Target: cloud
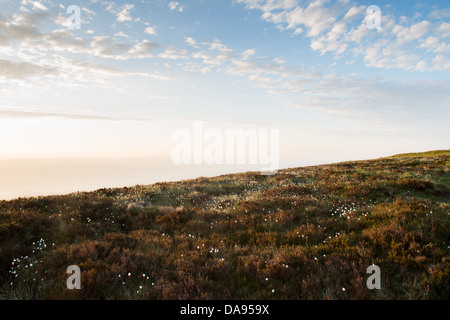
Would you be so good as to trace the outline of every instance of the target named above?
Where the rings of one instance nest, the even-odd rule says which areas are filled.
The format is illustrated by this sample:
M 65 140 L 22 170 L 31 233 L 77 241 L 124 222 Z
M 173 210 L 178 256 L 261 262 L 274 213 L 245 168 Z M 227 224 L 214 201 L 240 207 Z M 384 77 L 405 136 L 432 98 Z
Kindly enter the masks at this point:
M 196 42 L 194 38 L 190 37 L 184 37 L 185 41 L 185 43 L 189 45 L 189 46 L 196 47 Z
M 112 27 L 107 34 L 96 28 L 95 36 L 60 28 L 40 28 L 43 21 L 54 21 L 58 26 L 66 19 L 62 16 L 53 16 L 46 12 L 31 11 L 24 14 L 17 14 L 7 20 L 0 17 L 0 45 L 11 48 L 10 56 L 0 61 L 0 80 L 3 88 L 20 80 L 33 84 L 39 81 L 50 87 L 98 87 L 126 91 L 136 83 L 136 77 L 163 80 L 170 80 L 160 73 L 122 70 L 100 65 L 106 60 L 107 65 L 125 65 L 110 60 L 126 60 L 159 57 L 144 66 L 162 65 L 165 61 L 159 59 L 177 60 L 172 67 L 180 66 L 185 71 L 205 73 L 216 72 L 259 89 L 263 95 L 277 96 L 277 104 L 324 111 L 339 117 L 366 119 L 378 119 L 382 116 L 392 117 L 411 112 L 425 112 L 427 108 L 444 109 L 448 104 L 448 81 L 401 82 L 307 71 L 289 64 L 278 57 L 264 57 L 256 49 L 242 47 L 237 51 L 218 39 L 207 42 L 191 37 L 183 37 L 184 43 L 175 45 L 169 43 L 159 44 L 145 39 L 146 34 L 156 35 L 156 28 L 147 23 L 139 38 L 131 38 L 135 31 L 131 29 L 129 35 Z M 287 33 L 296 34 L 308 41 L 312 49 L 323 55 L 330 54 L 337 59 L 350 56 L 352 60 L 358 55 L 367 66 L 381 68 L 420 71 L 432 70 L 441 71 L 450 70 L 449 47 L 445 40 L 449 33 L 450 24 L 443 22 L 437 23 L 419 18 L 399 20 L 383 11 L 382 30 L 369 30 L 365 23 L 365 6 L 360 6 L 351 1 L 339 1 L 340 6 L 333 6 L 334 1 L 237 0 L 256 10 L 261 10 L 262 19 L 281 28 Z M 0 116 L 33 117 L 53 117 L 105 119 L 89 115 L 65 114 L 49 111 L 0 111 Z M 104 3 L 105 8 L 116 15 L 108 18 L 131 22 L 132 5 L 117 7 L 115 3 Z M 172 0 L 171 10 L 179 10 L 183 6 Z M 148 93 L 148 98 L 167 99 Z M 120 84 L 109 79 L 122 79 Z M 97 62 L 88 63 L 87 58 Z
M 310 3 L 306 9 L 298 7 L 291 11 L 286 13 L 285 16 L 286 21 L 288 24 L 287 28 L 290 29 L 302 25 L 306 26 L 309 30 L 308 35 L 313 37 L 318 35 L 330 28 L 334 21 L 335 23 L 335 18 L 331 15 L 328 9 L 322 6 L 322 1 L 316 1 Z
M 450 70 L 450 59 L 447 58 L 440 54 L 439 53 L 432 61 L 432 69 L 435 70 Z
M 309 29 L 308 34 L 310 36 L 317 36 L 330 27 L 335 20 L 329 9 L 324 6 L 324 0 L 318 0 L 310 2 L 307 7 L 303 8 L 297 5 L 299 1 L 275 1 L 269 0 L 265 1 L 245 0 L 237 0 L 238 3 L 243 3 L 250 9 L 258 9 L 263 11 L 262 18 L 267 21 L 272 22 L 280 26 L 284 24 L 287 24 L 286 28 L 296 30 L 300 26 L 304 26 Z
M 430 18 L 435 19 L 439 19 L 446 18 L 450 17 L 450 8 L 434 8 L 429 15 Z
M 252 9 L 258 9 L 265 12 L 268 12 L 281 9 L 284 10 L 290 9 L 295 7 L 298 6 L 299 1 L 297 0 L 268 0 L 270 1 L 262 0 L 236 0 L 237 3 L 241 3 L 245 4 L 247 8 Z
M 79 37 L 75 38 L 72 38 L 72 34 L 70 30 L 66 29 L 57 29 L 47 34 L 42 36 L 42 39 L 50 45 L 53 50 L 62 51 L 66 50 L 70 52 L 79 53 L 87 53 L 87 47 L 88 41 Z
M 320 110 L 326 111 L 331 114 L 347 118 L 371 119 L 375 120 L 388 119 L 393 119 L 401 115 L 427 113 L 446 110 L 448 102 L 448 92 L 449 81 L 436 80 L 430 81 L 387 81 L 354 77 L 323 78 L 319 81 L 300 85 L 302 95 L 294 102 L 289 102 L 290 106 Z
M 141 72 L 121 70 L 109 67 L 99 65 L 95 65 L 82 61 L 70 59 L 65 58 L 60 56 L 56 61 L 58 68 L 59 73 L 64 75 L 71 76 L 79 80 L 86 81 L 91 81 L 97 79 L 101 79 L 114 77 L 133 76 L 139 76 L 163 80 L 168 80 L 168 78 L 158 73 Z
M 6 60 L 0 60 L 0 78 L 11 79 L 21 79 L 42 77 L 48 75 L 57 73 L 54 67 L 46 66 L 42 66 L 26 62 L 20 62 L 16 63 Z
M 48 10 L 48 8 L 41 2 L 43 1 L 31 0 L 21 0 L 22 9 L 23 8 L 25 8 L 27 6 L 31 6 L 31 10 Z
M 357 27 L 352 29 L 345 34 L 345 38 L 349 41 L 353 42 L 357 44 L 361 43 L 362 40 L 367 37 L 369 33 L 369 29 L 367 28 L 366 24 L 361 24 Z
M 114 34 L 115 36 L 129 38 L 129 35 L 128 35 L 121 31 L 118 32 Z
M 120 22 L 132 21 L 133 19 L 131 16 L 130 11 L 136 6 L 133 4 L 124 4 L 119 7 L 116 6 L 118 5 L 114 2 L 108 1 L 103 1 L 102 0 L 101 5 L 105 6 L 105 10 L 110 13 L 116 16 L 116 20 Z
M 28 14 L 15 14 L 9 19 L 3 18 L 0 14 L 0 31 L 3 35 L 11 40 L 27 40 L 39 38 L 42 35 L 38 27 L 40 25 L 48 18 L 50 17 L 50 14 L 46 12 L 33 12 Z
M 161 46 L 159 44 L 145 40 L 141 41 L 143 42 L 138 43 L 131 48 L 127 53 L 122 56 L 116 57 L 119 59 L 136 59 L 149 58 L 154 56 L 154 51 L 158 50 Z
M 117 21 L 122 22 L 127 21 L 131 21 L 132 19 L 132 18 L 129 11 L 134 8 L 134 5 L 132 4 L 126 4 L 124 5 L 123 5 L 117 14 Z
M 271 76 L 272 81 L 277 81 L 272 76 L 285 77 L 296 75 L 302 71 L 294 67 L 285 65 L 287 62 L 277 57 L 269 58 L 259 58 L 255 49 L 248 49 L 241 52 L 236 52 L 223 43 L 219 39 L 215 39 L 211 42 L 199 43 L 195 42 L 196 44 L 194 48 L 198 50 L 191 53 L 191 60 L 185 64 L 186 70 L 193 71 L 199 71 L 203 73 L 211 72 L 215 70 L 224 72 L 231 75 L 245 76 L 253 80 L 261 79 L 268 80 L 267 76 Z M 186 41 L 189 43 L 194 43 L 194 41 Z
M 367 26 L 366 6 L 358 5 L 351 1 L 333 0 L 293 1 L 271 0 L 237 0 L 235 2 L 244 4 L 247 9 L 262 11 L 261 18 L 282 30 L 290 30 L 294 36 L 306 31 L 305 37 L 309 39 L 311 49 L 322 55 L 330 52 L 335 59 L 348 58 L 353 59 L 362 57 L 367 66 L 379 68 L 400 69 L 411 71 L 421 71 L 432 70 L 432 60 L 435 59 L 439 62 L 443 59 L 437 55 L 424 57 L 424 51 L 438 53 L 448 53 L 449 45 L 443 39 L 450 36 L 450 23 L 426 20 L 418 21 L 421 17 L 416 15 L 410 19 L 404 16 L 397 19 L 389 10 L 389 6 L 382 8 L 381 29 L 369 30 Z M 439 39 L 434 49 L 430 48 L 431 42 L 426 40 L 430 36 Z M 437 11 L 429 15 L 430 19 L 437 18 Z M 437 63 L 442 67 L 447 66 L 447 63 Z M 438 16 L 442 17 L 443 13 Z
M 444 22 L 440 24 L 436 31 L 437 31 L 438 35 L 442 36 L 443 37 L 450 37 L 450 23 L 449 23 Z
M 96 16 L 97 14 L 96 12 L 88 8 L 84 7 L 82 7 L 81 10 L 82 10 L 84 14 L 91 16 Z
M 369 118 L 381 121 L 408 114 L 426 112 L 431 103 L 436 110 L 445 110 L 448 100 L 448 93 L 449 81 L 388 81 L 384 79 L 373 79 L 354 76 L 341 76 L 331 73 L 322 73 L 315 71 L 304 71 L 290 65 L 278 58 L 258 57 L 255 49 L 250 49 L 239 52 L 231 49 L 220 40 L 216 39 L 209 43 L 200 43 L 195 42 L 198 50 L 190 53 L 194 61 L 185 61 L 185 70 L 206 73 L 214 71 L 245 79 L 251 86 L 265 90 L 269 96 L 276 96 L 278 104 L 299 108 L 305 108 L 324 111 L 334 116 L 355 119 L 365 119 Z M 428 69 L 443 70 L 449 67 L 450 61 L 442 55 L 435 58 L 432 65 L 422 59 L 403 52 L 399 53 L 394 51 L 379 55 L 379 50 L 385 50 L 386 46 L 380 43 L 367 53 L 367 63 L 391 68 L 395 67 L 410 68 L 420 71 Z M 323 36 L 330 41 L 335 41 L 341 38 L 344 30 L 337 27 L 334 31 L 336 35 L 327 33 Z
M 158 57 L 166 59 L 176 60 L 183 59 L 187 59 L 188 57 L 188 51 L 186 50 L 177 48 L 172 45 L 168 45 L 164 52 L 159 54 Z
M 450 44 L 449 44 L 445 42 L 441 42 L 439 38 L 432 36 L 430 36 L 424 40 L 419 46 L 420 48 L 424 48 L 428 52 L 433 51 L 431 52 L 440 53 L 450 53 Z
M 115 120 L 115 119 L 108 117 L 94 115 L 84 114 L 74 114 L 63 112 L 47 111 L 29 110 L 6 108 L 2 108 L 0 111 L 0 118 L 4 119 L 7 118 L 25 119 L 32 118 L 57 118 L 73 120 Z
M 75 53 L 81 53 L 106 58 L 120 60 L 135 59 L 150 58 L 154 56 L 154 52 L 160 48 L 159 44 L 150 41 L 146 39 L 136 43 L 118 41 L 114 38 L 105 35 L 95 36 L 91 39 L 84 39 L 79 37 L 73 38 L 71 30 L 65 29 L 58 29 L 42 36 L 43 43 L 33 44 L 36 48 L 38 47 L 45 51 L 50 50 L 63 51 Z M 126 34 L 120 32 L 115 34 L 120 37 L 129 38 Z
M 396 38 L 397 44 L 402 44 L 421 38 L 427 34 L 430 29 L 431 25 L 429 21 L 424 20 L 409 27 L 410 28 L 397 25 L 393 28 L 392 33 Z
M 356 19 L 357 17 L 361 18 L 362 17 L 366 14 L 366 7 L 364 6 L 360 6 L 358 7 L 351 7 L 347 12 L 342 20 L 345 21 L 350 21 Z
M 168 80 L 168 77 L 164 76 L 157 72 L 141 72 L 122 70 L 89 63 L 74 59 L 69 59 L 59 54 L 67 52 L 80 53 L 121 60 L 147 58 L 153 56 L 153 51 L 157 49 L 160 45 L 144 40 L 134 44 L 120 43 L 107 36 L 98 36 L 92 41 L 69 37 L 71 32 L 65 29 L 61 29 L 42 36 L 42 42 L 21 43 L 19 49 L 3 50 L 3 56 L 10 59 L 0 59 L 0 81 L 2 89 L 11 88 L 18 85 L 28 87 L 38 84 L 47 87 L 62 87 L 70 86 L 74 88 L 81 86 L 90 86 L 94 85 L 103 87 L 110 86 L 105 80 L 113 78 L 136 77 L 142 77 L 161 80 Z M 49 50 L 53 50 L 52 54 L 48 54 Z
M 170 1 L 168 5 L 169 9 L 172 11 L 176 10 L 180 12 L 182 12 L 184 10 L 184 6 L 180 5 L 181 4 L 177 1 Z
M 0 47 L 5 46 L 9 46 L 10 44 L 7 39 L 4 35 L 0 33 Z
M 147 27 L 144 31 L 144 33 L 152 35 L 157 35 L 156 28 L 157 27 Z
M 79 88 L 102 88 L 114 92 L 121 92 L 125 94 L 137 93 L 135 87 L 126 85 L 130 79 L 132 79 L 142 81 L 146 79 L 153 79 L 161 81 L 165 80 L 169 80 L 169 78 L 157 72 L 131 71 L 123 70 L 97 65 L 90 64 L 83 61 L 68 59 L 61 56 L 53 55 L 51 59 L 46 59 L 42 61 L 42 65 L 33 64 L 25 62 L 15 63 L 8 61 L 0 60 L 0 88 L 6 92 L 22 87 L 31 88 L 37 86 L 42 89 L 47 88 L 52 91 L 58 88 L 71 88 L 75 90 Z M 117 81 L 122 81 L 120 86 Z M 140 94 L 147 94 L 145 91 Z
M 431 36 L 427 38 L 426 39 L 426 40 L 421 43 L 420 46 L 422 48 L 428 49 L 426 50 L 429 51 L 433 50 L 437 47 L 439 43 L 439 39 L 436 37 Z
M 111 38 L 107 36 L 96 36 L 90 44 L 91 53 L 97 56 L 107 58 L 115 59 L 120 60 L 135 59 L 150 58 L 154 56 L 154 51 L 160 48 L 159 44 L 152 42 L 148 40 L 144 40 L 133 45 L 129 43 L 118 42 Z
M 168 80 L 169 78 L 157 72 L 133 71 L 121 70 L 96 64 L 83 62 L 79 60 L 90 56 L 118 60 L 126 60 L 152 58 L 161 49 L 160 45 L 145 39 L 141 40 L 130 40 L 125 33 L 118 32 L 119 39 L 104 34 L 92 37 L 78 37 L 79 32 L 63 28 L 54 28 L 55 25 L 64 24 L 67 20 L 62 16 L 60 11 L 52 9 L 44 12 L 32 11 L 16 14 L 6 17 L 0 15 L 0 48 L 2 52 L 0 63 L 0 81 L 2 90 L 10 90 L 18 86 L 32 87 L 37 85 L 44 87 L 62 87 L 69 86 L 73 88 L 84 87 L 95 87 L 108 88 L 112 90 L 120 90 L 127 85 L 120 86 L 109 80 L 114 79 L 138 77 L 160 80 Z M 65 54 L 76 54 L 78 58 L 68 59 Z M 54 23 L 53 28 L 45 28 L 40 26 L 50 26 Z M 112 3 L 110 10 L 115 10 Z
M 10 118 L 17 119 L 48 118 L 54 118 L 66 120 L 80 120 L 103 121 L 134 121 L 143 122 L 159 120 L 166 120 L 170 121 L 175 119 L 178 120 L 183 118 L 176 118 L 159 116 L 132 118 L 124 117 L 115 117 L 85 113 L 81 113 L 69 112 L 61 110 L 50 110 L 31 108 L 4 107 L 0 107 L 0 119 L 6 119 Z M 155 96 L 149 98 L 158 99 L 174 99 L 174 97 Z
M 91 51 L 94 55 L 107 58 L 117 58 L 121 55 L 123 55 L 131 49 L 131 44 L 119 42 L 114 41 L 113 39 L 105 35 L 100 36 L 94 36 L 94 40 L 89 44 Z

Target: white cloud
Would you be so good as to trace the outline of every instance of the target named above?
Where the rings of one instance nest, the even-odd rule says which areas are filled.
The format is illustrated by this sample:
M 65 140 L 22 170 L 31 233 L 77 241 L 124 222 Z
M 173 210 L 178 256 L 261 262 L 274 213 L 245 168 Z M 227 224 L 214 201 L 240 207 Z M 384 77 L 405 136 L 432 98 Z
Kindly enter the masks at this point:
M 158 50 L 160 47 L 160 45 L 156 43 L 148 41 L 149 40 L 142 40 L 144 41 L 138 43 L 131 48 L 127 53 L 121 56 L 116 57 L 116 58 L 121 59 L 135 59 L 150 58 L 154 56 L 154 51 Z
M 432 69 L 435 70 L 450 70 L 450 59 L 447 58 L 440 54 L 433 58 L 432 61 Z
M 33 7 L 40 10 L 48 10 L 48 9 L 45 5 L 38 1 L 32 1 Z
M 437 31 L 438 35 L 442 37 L 450 37 L 450 23 L 448 23 L 444 22 L 440 24 L 436 31 Z
M 134 19 L 131 16 L 130 11 L 136 6 L 133 4 L 124 4 L 119 7 L 116 6 L 118 5 L 114 2 L 108 1 L 103 1 L 102 0 L 101 5 L 105 6 L 105 10 L 110 13 L 116 16 L 116 20 L 120 22 L 131 21 Z
M 255 49 L 233 50 L 217 38 L 210 43 L 203 43 L 191 37 L 183 37 L 188 50 L 165 43 L 163 52 L 158 43 L 128 39 L 128 35 L 121 31 L 114 33 L 120 40 L 108 35 L 90 36 L 84 39 L 67 29 L 58 29 L 45 33 L 38 28 L 41 22 L 51 16 L 39 16 L 35 11 L 6 20 L 0 17 L 0 45 L 11 46 L 12 40 L 23 40 L 14 48 L 20 55 L 18 59 L 0 60 L 0 72 L 5 80 L 33 80 L 42 77 L 70 79 L 74 81 L 93 83 L 101 83 L 103 79 L 134 75 L 164 79 L 160 74 L 128 72 L 68 59 L 57 55 L 66 52 L 119 60 L 150 58 L 156 56 L 162 59 L 177 60 L 172 66 L 180 65 L 186 70 L 201 72 L 219 72 L 248 81 L 252 86 L 265 89 L 268 94 L 278 94 L 281 101 L 292 103 L 297 106 L 319 109 L 348 116 L 356 116 L 370 112 L 383 112 L 387 109 L 398 110 L 398 106 L 404 106 L 396 89 L 403 93 L 411 89 L 423 93 L 432 86 L 413 84 L 385 83 L 379 80 L 371 80 L 354 77 L 339 77 L 332 74 L 319 74 L 315 72 L 306 72 L 289 65 L 278 57 L 260 57 Z M 247 2 L 249 6 L 260 6 L 266 15 L 265 19 L 273 23 L 286 25 L 293 32 L 299 29 L 306 30 L 302 37 L 309 40 L 312 48 L 322 54 L 329 52 L 336 56 L 347 52 L 360 54 L 368 66 L 391 69 L 396 68 L 414 71 L 439 70 L 450 70 L 449 45 L 442 39 L 448 27 L 446 23 L 434 24 L 430 21 L 416 21 L 411 25 L 400 25 L 387 15 L 383 21 L 383 31 L 369 30 L 364 23 L 364 7 L 353 6 L 350 2 L 338 15 L 333 8 L 325 8 L 326 1 L 314 1 L 300 8 L 298 1 L 255 0 Z M 117 9 L 111 4 L 103 4 L 119 17 L 121 12 L 132 9 L 126 5 Z M 370 92 L 377 97 L 365 104 L 366 92 Z M 147 24 L 146 33 L 156 35 L 156 28 Z M 166 63 L 157 59 L 155 63 Z M 180 7 L 177 3 L 174 10 Z
M 302 31 L 301 26 L 305 26 L 309 29 L 308 34 L 310 36 L 317 36 L 330 27 L 335 20 L 329 9 L 325 5 L 325 1 L 321 0 L 316 0 L 311 2 L 304 8 L 298 6 L 298 1 L 278 0 L 280 1 L 266 0 L 237 0 L 238 3 L 243 3 L 250 9 L 258 9 L 263 11 L 262 18 L 267 21 L 272 22 L 280 26 L 283 24 L 287 24 L 287 29 L 293 29 L 297 34 Z
M 345 36 L 347 40 L 359 44 L 364 38 L 368 36 L 369 32 L 369 29 L 368 29 L 366 24 L 360 24 L 356 29 L 352 28 L 349 32 L 347 32 Z
M 157 27 L 148 27 L 143 31 L 147 34 L 153 35 L 157 35 L 156 28 Z
M 405 70 L 412 71 L 416 70 L 417 63 L 421 60 L 421 56 L 415 53 L 412 53 L 405 50 L 401 50 L 397 47 L 396 43 L 385 44 L 385 41 L 380 40 L 372 46 L 366 49 L 366 54 L 364 60 L 368 66 L 387 69 L 401 69 Z
M 364 16 L 366 12 L 366 7 L 364 6 L 360 6 L 358 7 L 351 7 L 345 15 L 343 19 L 341 20 L 346 21 L 350 21 L 356 19 L 357 17 L 361 17 L 360 18 Z
M 299 28 L 296 28 L 293 34 L 295 35 L 299 35 L 299 34 L 303 33 L 304 30 L 302 28 L 298 27 Z
M 38 38 L 42 35 L 40 31 L 36 25 L 37 20 L 47 17 L 48 15 L 39 15 L 33 14 L 27 15 L 16 15 L 11 22 L 0 21 L 0 30 L 9 38 L 13 40 L 21 40 L 34 39 Z
M 166 59 L 176 60 L 181 59 L 187 59 L 188 57 L 188 51 L 186 50 L 177 48 L 171 45 L 169 45 L 165 50 L 164 52 L 159 54 L 158 57 Z
M 190 46 L 194 47 L 196 46 L 196 42 L 194 38 L 190 37 L 185 37 L 184 40 L 185 38 L 185 43 L 189 45 Z
M 79 37 L 72 39 L 70 30 L 66 29 L 59 29 L 53 31 L 50 33 L 42 36 L 42 39 L 46 42 L 51 46 L 52 50 L 62 51 L 66 50 L 70 52 L 81 53 L 87 53 L 87 41 Z
M 422 21 L 415 24 L 410 27 L 405 27 L 398 25 L 395 26 L 392 31 L 392 34 L 396 36 L 398 44 L 402 44 L 421 38 L 427 34 L 430 29 L 431 25 L 430 21 Z
M 294 90 L 298 85 L 300 95 L 295 103 L 290 101 L 289 105 L 301 108 L 308 108 L 325 111 L 331 114 L 349 118 L 382 119 L 397 118 L 400 113 L 404 115 L 414 113 L 431 112 L 430 108 L 437 110 L 445 110 L 446 102 L 444 97 L 448 97 L 447 89 L 450 84 L 448 81 L 403 81 L 399 82 L 351 77 L 323 77 L 318 81 L 306 81 L 295 85 L 289 90 Z
M 210 45 L 209 50 L 216 50 L 222 52 L 232 52 L 232 50 L 230 49 L 219 40 L 218 39 L 214 39 L 212 43 Z
M 426 40 L 422 42 L 419 46 L 421 48 L 423 48 L 427 50 L 428 51 L 433 51 L 438 47 L 439 43 L 439 39 L 436 37 L 431 36 L 427 38 L 426 39 Z
M 60 29 L 56 29 L 47 33 L 42 33 L 38 27 L 45 21 L 52 21 L 57 25 L 64 25 L 67 20 L 59 13 L 54 18 L 48 12 L 32 12 L 24 14 L 14 14 L 11 19 L 6 20 L 0 16 L 0 46 L 11 46 L 11 41 L 20 40 L 19 46 L 23 49 L 36 51 L 39 50 L 43 52 L 52 51 L 67 52 L 91 55 L 100 57 L 120 60 L 133 59 L 150 58 L 154 56 L 154 51 L 160 48 L 159 44 L 146 40 L 134 42 L 130 41 L 126 42 L 120 41 L 106 35 L 95 36 L 91 39 L 87 39 L 74 36 L 74 32 L 68 28 Z M 120 31 L 115 35 L 124 38 L 129 36 Z M 124 9 L 129 9 L 134 5 L 125 5 Z M 112 3 L 110 10 L 115 10 Z M 87 30 L 88 35 L 93 31 Z
M 268 0 L 270 1 L 262 0 L 236 0 L 237 3 L 241 3 L 245 4 L 247 8 L 252 9 L 258 9 L 266 12 L 283 9 L 284 10 L 290 9 L 297 6 L 299 2 L 298 0 Z
M 172 11 L 176 10 L 180 12 L 182 12 L 184 10 L 184 6 L 180 5 L 181 4 L 177 1 L 170 1 L 168 5 L 169 9 Z
M 122 6 L 120 10 L 117 14 L 117 21 L 121 22 L 128 21 L 132 21 L 132 18 L 130 14 L 130 10 L 134 8 L 134 5 L 132 4 L 126 4 Z
M 11 79 L 21 79 L 37 77 L 42 77 L 48 75 L 55 74 L 55 68 L 50 66 L 42 66 L 26 62 L 21 62 L 15 63 L 8 60 L 4 60 L 0 59 L 0 78 Z
M 389 10 L 389 6 L 382 8 L 381 29 L 369 30 L 366 24 L 367 20 L 366 6 L 355 5 L 353 1 L 331 0 L 295 1 L 259 0 L 235 0 L 245 5 L 247 9 L 260 10 L 262 19 L 274 24 L 282 30 L 292 30 L 294 36 L 306 30 L 306 36 L 309 40 L 311 49 L 323 55 L 327 53 L 333 54 L 335 59 L 347 58 L 350 62 L 361 55 L 368 66 L 382 68 L 425 71 L 426 67 L 431 68 L 431 60 L 436 57 L 422 57 L 424 49 L 428 52 L 449 53 L 449 45 L 441 39 L 450 36 L 450 23 L 445 22 L 441 23 L 426 20 L 418 21 L 421 16 L 415 15 L 411 18 L 404 16 L 396 19 Z M 440 42 L 432 43 L 426 38 L 430 37 L 438 38 Z M 436 48 L 429 48 L 434 44 Z
M 450 44 L 449 44 L 445 42 L 441 42 L 439 38 L 432 36 L 426 38 L 426 40 L 421 43 L 419 47 L 422 48 L 427 49 L 425 50 L 429 52 L 431 51 L 437 53 L 450 53 Z
M 22 11 L 26 12 L 29 10 L 25 7 L 31 7 L 32 10 L 43 10 L 45 11 L 49 9 L 41 2 L 43 1 L 31 0 L 23 0 L 20 2 L 22 7 Z
M 254 49 L 247 49 L 249 50 L 245 50 L 241 55 L 241 56 L 243 60 L 247 60 L 254 56 L 256 54 L 256 50 Z
M 92 16 L 96 16 L 97 14 L 96 12 L 88 8 L 84 7 L 80 9 L 82 10 L 84 14 Z
M 447 18 L 450 17 L 450 8 L 436 8 L 432 10 L 429 16 L 430 18 L 437 19 Z
M 68 27 L 69 25 L 69 19 L 65 16 L 64 16 L 60 13 L 59 12 L 57 16 L 53 18 L 53 22 L 57 25 L 64 27 Z
M 306 72 L 286 64 L 279 57 L 270 59 L 259 57 L 254 49 L 250 49 L 237 53 L 219 40 L 215 39 L 212 43 L 198 44 L 199 50 L 191 54 L 192 58 L 198 60 L 198 65 L 189 60 L 184 63 L 185 70 L 207 73 L 213 71 L 225 73 L 229 75 L 244 78 L 253 87 L 265 90 L 268 95 L 276 95 L 278 103 L 301 108 L 309 108 L 317 110 L 321 110 L 340 117 L 364 119 L 370 117 L 374 119 L 394 118 L 401 114 L 407 114 L 413 112 L 424 112 L 429 105 L 433 103 L 433 108 L 442 109 L 446 106 L 445 100 L 450 82 L 446 81 L 405 81 L 401 82 L 378 79 L 369 79 L 356 76 L 341 76 L 331 73 L 320 73 L 316 71 Z M 450 67 L 450 61 L 441 56 L 437 57 L 431 65 L 419 56 L 409 54 L 405 52 L 396 52 L 394 46 L 380 41 L 367 49 L 366 63 L 377 67 L 390 68 L 400 67 L 408 70 L 422 72 L 429 69 L 444 70 Z M 329 40 L 335 40 L 339 38 L 331 35 Z M 340 35 L 340 30 L 334 30 Z
M 0 107 L 0 114 L 1 118 L 20 118 L 24 119 L 31 118 L 46 118 L 50 117 L 55 118 L 75 120 L 115 120 L 117 119 L 107 117 L 88 114 L 79 113 L 79 114 L 64 112 L 57 112 L 54 110 L 29 110 L 21 108 L 8 108 Z
M 6 37 L 0 33 L 0 47 L 4 46 L 8 46 L 10 45 Z
M 121 31 L 118 32 L 114 34 L 115 36 L 129 38 L 129 35 L 128 35 Z
M 22 58 L 33 62 L 22 61 L 18 62 L 13 62 L 9 60 L 0 59 L 0 81 L 3 89 L 12 88 L 19 86 L 32 87 L 37 85 L 41 87 L 52 88 L 69 86 L 73 88 L 86 87 L 101 87 L 117 90 L 121 90 L 125 87 L 116 87 L 114 83 L 107 81 L 114 78 L 133 77 L 142 77 L 161 80 L 168 80 L 168 78 L 158 73 L 129 71 L 91 64 L 84 61 L 75 60 L 66 58 L 60 55 L 54 54 L 49 57 L 42 57 L 36 60 L 31 54 L 21 53 Z M 13 55 L 11 58 L 17 60 Z
M 200 71 L 204 73 L 210 72 L 214 70 L 225 72 L 232 75 L 243 76 L 249 77 L 249 79 L 266 79 L 269 75 L 275 83 L 277 80 L 273 77 L 288 77 L 299 73 L 298 69 L 283 65 L 287 62 L 277 57 L 269 59 L 267 58 L 262 60 L 257 58 L 255 49 L 248 49 L 238 53 L 228 47 L 216 38 L 213 42 L 198 44 L 197 48 L 203 46 L 207 50 L 200 50 L 192 53 L 192 58 L 201 61 L 199 65 L 193 65 L 191 60 L 188 64 L 187 69 L 191 71 Z

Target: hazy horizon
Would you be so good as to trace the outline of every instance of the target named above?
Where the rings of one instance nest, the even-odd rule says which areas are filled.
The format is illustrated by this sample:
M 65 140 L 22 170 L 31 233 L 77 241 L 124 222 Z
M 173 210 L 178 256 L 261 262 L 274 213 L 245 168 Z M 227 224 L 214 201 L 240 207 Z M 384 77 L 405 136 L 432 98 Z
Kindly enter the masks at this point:
M 250 171 L 258 171 L 258 165 L 236 165 L 228 166 L 214 165 L 208 166 L 204 165 L 178 166 L 170 163 L 170 159 L 137 158 L 131 159 L 124 158 L 110 159 L 65 159 L 0 159 L 0 200 L 13 200 L 19 198 L 69 194 L 75 192 L 89 192 L 104 188 L 112 188 L 133 187 L 137 185 L 149 185 L 160 182 L 178 181 L 203 177 L 211 177 L 226 174 L 238 173 Z M 339 158 L 301 160 L 297 163 L 284 163 L 279 170 L 291 168 L 328 164 L 339 162 L 374 159 L 379 157 L 360 158 L 355 156 L 350 159 Z M 394 154 L 383 154 L 378 157 L 389 156 Z

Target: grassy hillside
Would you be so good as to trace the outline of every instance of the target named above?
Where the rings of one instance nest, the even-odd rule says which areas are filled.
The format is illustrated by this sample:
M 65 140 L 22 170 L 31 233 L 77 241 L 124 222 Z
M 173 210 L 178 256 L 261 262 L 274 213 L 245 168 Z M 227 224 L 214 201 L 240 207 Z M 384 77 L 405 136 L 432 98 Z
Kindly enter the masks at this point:
M 450 293 L 450 170 L 450 151 L 437 151 L 428 153 L 283 170 L 274 176 L 261 176 L 257 172 L 117 189 L 104 189 L 89 193 L 0 201 L 0 296 L 11 299 L 314 299 L 450 299 Z M 66 290 L 67 266 L 76 264 L 82 269 L 82 290 Z M 366 268 L 373 263 L 381 268 L 381 290 L 368 290 L 366 286 Z
M 391 156 L 393 158 L 423 158 L 436 157 L 445 156 L 449 154 L 450 150 L 437 150 L 435 151 L 424 152 L 418 153 L 408 153 Z

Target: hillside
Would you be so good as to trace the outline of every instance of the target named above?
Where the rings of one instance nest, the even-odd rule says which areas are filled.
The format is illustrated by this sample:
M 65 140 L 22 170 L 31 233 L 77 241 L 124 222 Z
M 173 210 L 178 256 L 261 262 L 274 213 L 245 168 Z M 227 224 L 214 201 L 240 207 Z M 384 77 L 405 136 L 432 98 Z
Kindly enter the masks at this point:
M 95 192 L 14 200 L 0 202 L 0 296 L 10 299 L 450 299 L 450 150 L 425 153 L 401 155 L 385 158 L 281 170 L 276 176 L 262 176 L 257 173 L 246 173 L 129 188 L 99 190 Z M 82 271 L 82 290 L 67 290 L 66 285 L 68 265 L 78 265 Z M 374 263 L 381 268 L 381 290 L 368 290 L 366 268 Z

